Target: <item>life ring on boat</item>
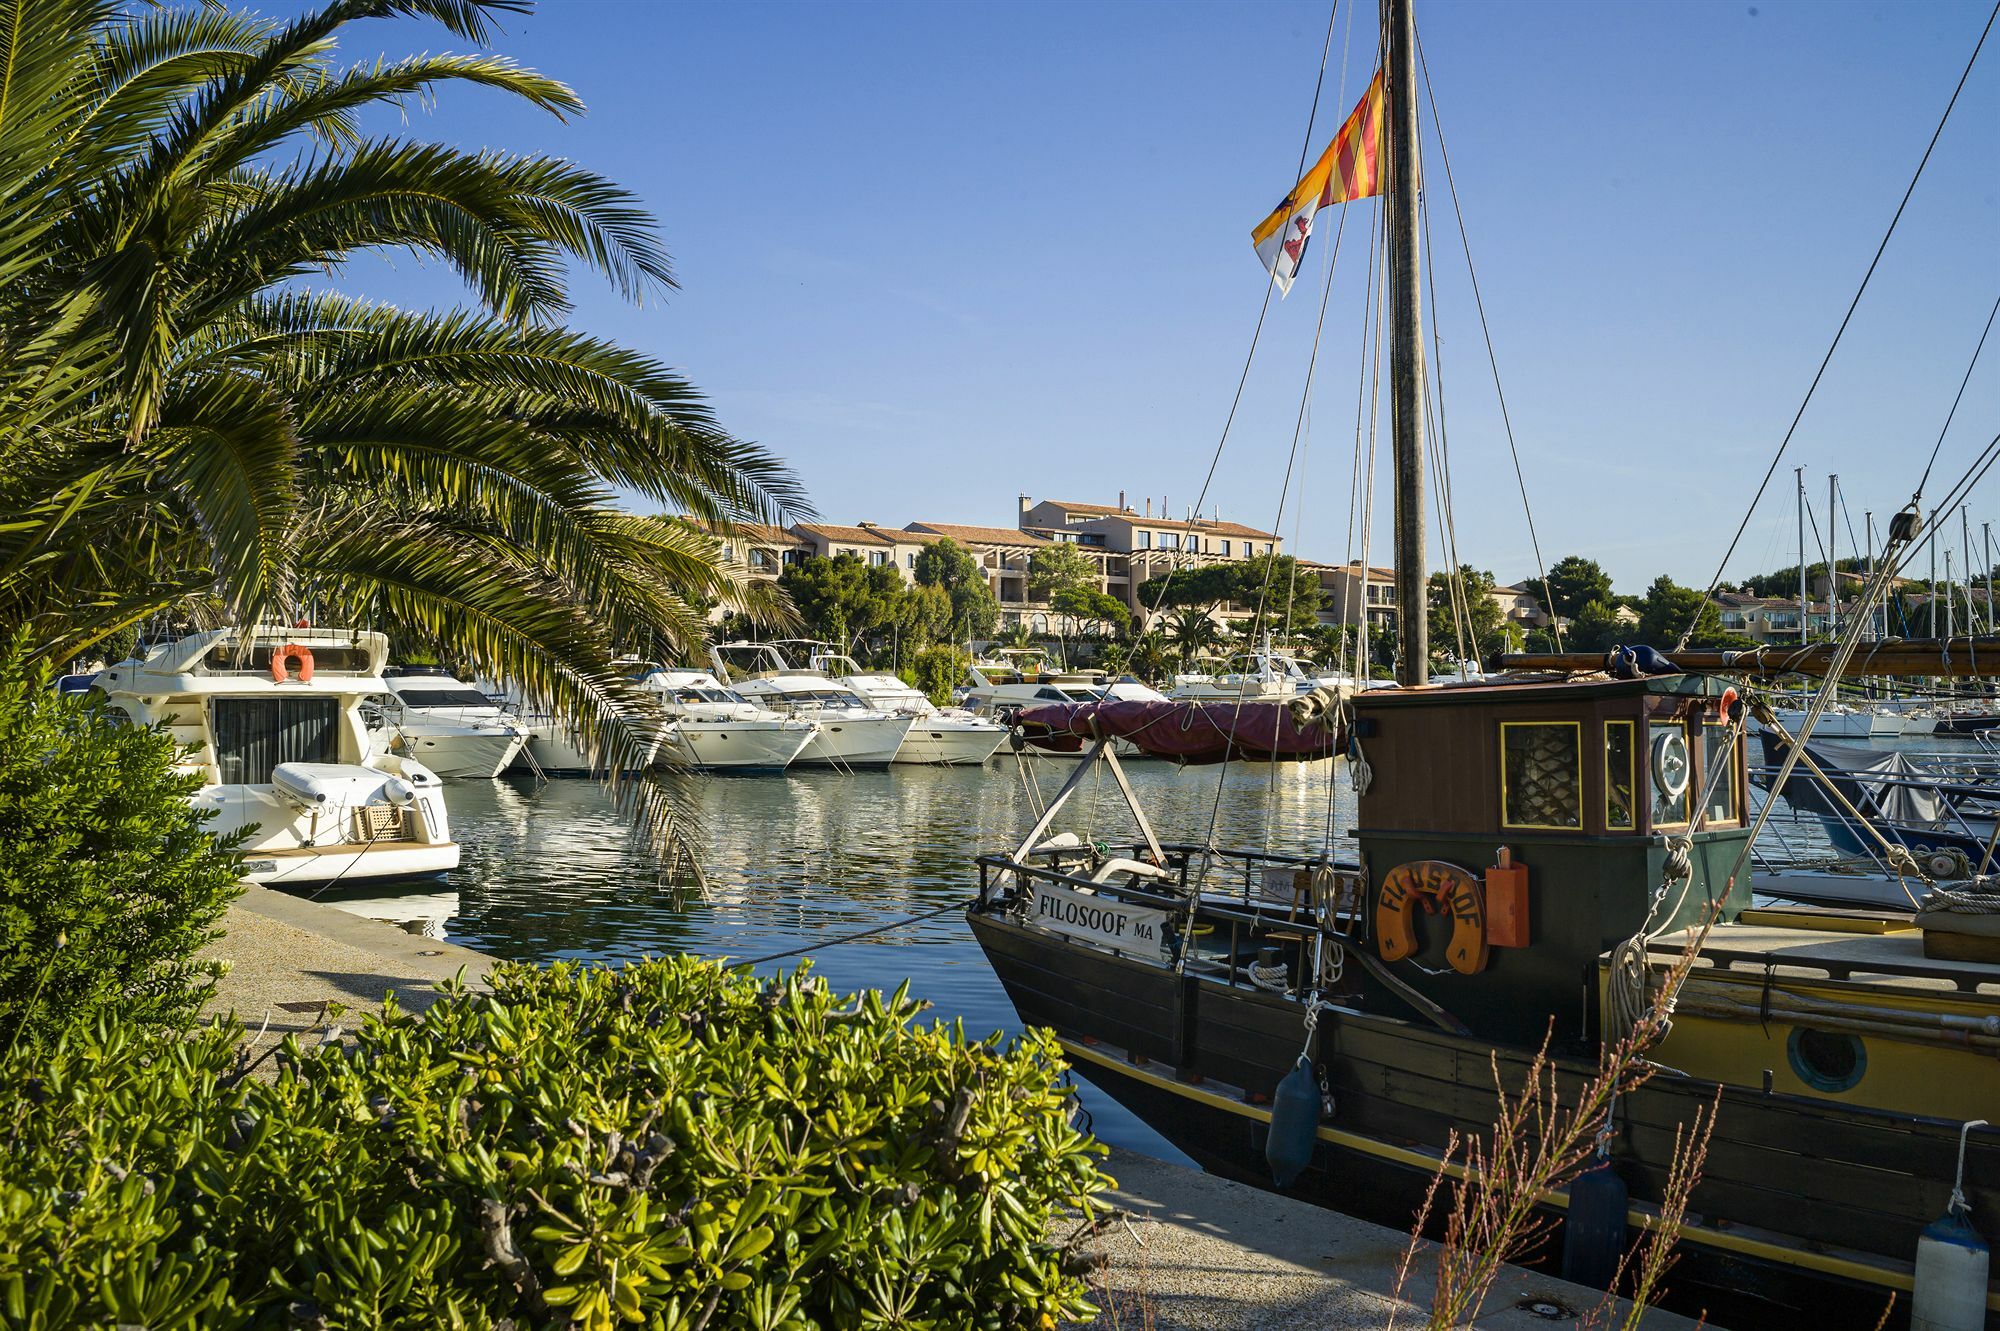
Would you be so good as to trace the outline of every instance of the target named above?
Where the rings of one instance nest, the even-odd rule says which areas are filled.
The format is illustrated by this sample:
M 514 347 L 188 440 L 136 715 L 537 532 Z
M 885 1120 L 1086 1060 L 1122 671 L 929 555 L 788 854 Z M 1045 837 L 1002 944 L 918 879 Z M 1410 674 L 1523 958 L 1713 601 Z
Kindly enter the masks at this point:
M 1378 893 L 1374 919 L 1378 950 L 1385 961 L 1394 962 L 1414 955 L 1418 949 L 1414 917 L 1420 901 L 1427 913 L 1450 915 L 1452 927 L 1446 951 L 1448 964 L 1461 974 L 1477 974 L 1487 966 L 1489 954 L 1484 900 L 1479 880 L 1471 872 L 1445 861 L 1412 861 L 1393 868 L 1384 878 Z
M 286 643 L 275 649 L 270 660 L 270 674 L 275 683 L 284 683 L 293 678 L 300 682 L 310 682 L 314 672 L 314 660 L 310 649 L 295 643 Z M 297 664 L 296 673 L 291 670 L 290 665 L 295 660 Z

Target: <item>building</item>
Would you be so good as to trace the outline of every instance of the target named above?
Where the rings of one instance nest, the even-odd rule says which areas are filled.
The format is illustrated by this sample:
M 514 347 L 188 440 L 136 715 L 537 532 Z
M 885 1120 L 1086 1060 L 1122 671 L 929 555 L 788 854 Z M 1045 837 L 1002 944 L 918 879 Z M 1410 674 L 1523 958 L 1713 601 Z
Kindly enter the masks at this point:
M 1761 644 L 1800 641 L 1800 604 L 1795 598 L 1761 597 L 1744 593 L 1722 592 L 1712 597 L 1719 610 L 1723 630 L 1746 637 Z M 1809 633 L 1824 633 L 1827 622 L 1827 606 L 1822 602 L 1808 604 L 1806 626 Z
M 1035 550 L 1049 545 L 1049 539 L 1015 529 L 935 522 L 915 522 L 904 529 L 914 537 L 934 541 L 945 537 L 970 551 L 988 573 L 989 585 L 1000 608 L 1002 625 L 1025 621 L 1038 631 L 1046 631 L 1046 600 L 1032 601 L 1029 595 L 1029 563 Z
M 1548 628 L 1554 621 L 1536 594 L 1523 584 L 1493 587 L 1489 595 L 1498 607 L 1505 622 L 1523 632 Z
M 1322 624 L 1359 626 L 1365 612 L 1371 633 L 1393 631 L 1395 623 L 1395 580 L 1393 569 L 1363 565 L 1362 561 L 1353 560 L 1341 565 L 1308 564 L 1318 572 L 1323 597 L 1320 618 Z
M 1282 538 L 1274 533 L 1213 517 L 1172 517 L 1163 498 L 1157 517 L 1151 498 L 1145 499 L 1143 511 L 1130 507 L 1121 492 L 1117 505 L 1050 499 L 1035 502 L 1026 494 L 1019 496 L 1017 526 L 1022 532 L 1051 541 L 1073 544 L 1097 561 L 1103 588 L 1137 613 L 1143 610 L 1138 593 L 1147 581 L 1176 570 L 1284 553 Z

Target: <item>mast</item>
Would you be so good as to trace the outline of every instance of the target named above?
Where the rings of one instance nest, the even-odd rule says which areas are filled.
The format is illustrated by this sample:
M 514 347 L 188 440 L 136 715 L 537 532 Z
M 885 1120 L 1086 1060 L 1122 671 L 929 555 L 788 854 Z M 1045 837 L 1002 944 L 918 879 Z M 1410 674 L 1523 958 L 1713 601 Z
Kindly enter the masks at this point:
M 1829 474 L 1829 518 L 1827 545 L 1829 614 L 1827 623 L 1829 635 L 1838 638 L 1838 601 L 1836 524 L 1838 495 L 1838 474 Z
M 1386 107 L 1390 133 L 1385 220 L 1390 261 L 1392 438 L 1395 476 L 1394 527 L 1396 587 L 1401 647 L 1397 669 L 1399 683 L 1406 687 L 1423 686 L 1429 677 L 1422 406 L 1424 383 L 1419 265 L 1419 154 L 1413 0 L 1382 0 L 1381 13 L 1386 42 Z
M 1866 567 L 1867 585 L 1872 586 L 1875 574 L 1872 521 L 1872 510 L 1864 513 L 1864 523 L 1866 550 Z M 1882 636 L 1884 629 L 1877 627 L 1883 623 L 1876 618 L 1880 611 L 1872 608 L 1869 613 L 1870 620 L 1866 636 L 1871 639 Z
M 1994 586 L 1991 532 L 1991 522 L 1982 522 L 1983 535 L 1988 634 L 1992 635 L 1995 631 Z
M 1968 506 L 1961 505 L 1961 527 L 1962 537 L 1964 590 L 1967 613 L 1967 632 L 1976 634 L 1978 630 L 1977 617 L 1973 602 L 1973 579 Z
M 1798 543 L 1800 640 L 1801 644 L 1808 642 L 1809 605 L 1805 537 L 1805 489 L 1803 481 L 1803 466 L 1795 468 Z

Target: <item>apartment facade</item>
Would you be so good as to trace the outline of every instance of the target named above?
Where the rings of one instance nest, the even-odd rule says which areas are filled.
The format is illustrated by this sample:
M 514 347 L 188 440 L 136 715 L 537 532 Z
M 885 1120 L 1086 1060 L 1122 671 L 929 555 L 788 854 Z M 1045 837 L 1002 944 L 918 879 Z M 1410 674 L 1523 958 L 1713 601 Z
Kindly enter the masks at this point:
M 1021 531 L 1050 541 L 1073 544 L 1097 563 L 1103 588 L 1137 613 L 1143 612 L 1139 592 L 1146 582 L 1174 571 L 1283 553 L 1283 539 L 1274 533 L 1213 517 L 1173 517 L 1162 499 L 1157 515 L 1150 497 L 1140 510 L 1128 505 L 1122 492 L 1116 505 L 1045 498 L 1037 503 L 1025 494 L 1019 496 L 1017 525 Z

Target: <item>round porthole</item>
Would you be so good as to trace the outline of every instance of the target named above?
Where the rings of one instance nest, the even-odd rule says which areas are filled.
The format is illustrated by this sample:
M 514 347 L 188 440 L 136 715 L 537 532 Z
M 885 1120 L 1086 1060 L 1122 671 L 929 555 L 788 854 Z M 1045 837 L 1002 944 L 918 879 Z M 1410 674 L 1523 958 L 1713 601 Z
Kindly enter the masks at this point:
M 1854 1035 L 1828 1032 L 1804 1027 L 1794 1027 L 1788 1040 L 1788 1056 L 1791 1068 L 1801 1080 L 1816 1090 L 1836 1093 L 1850 1090 L 1862 1079 L 1866 1070 L 1866 1053 L 1864 1043 Z

